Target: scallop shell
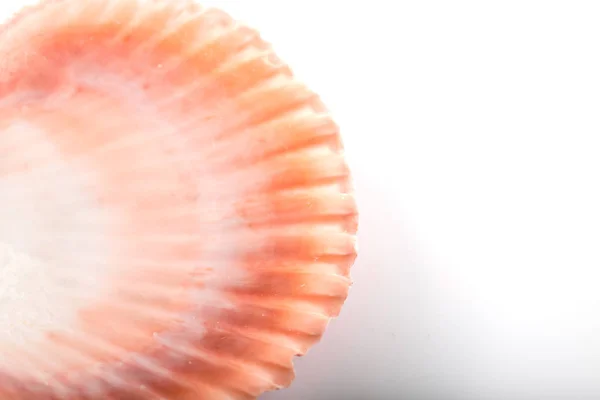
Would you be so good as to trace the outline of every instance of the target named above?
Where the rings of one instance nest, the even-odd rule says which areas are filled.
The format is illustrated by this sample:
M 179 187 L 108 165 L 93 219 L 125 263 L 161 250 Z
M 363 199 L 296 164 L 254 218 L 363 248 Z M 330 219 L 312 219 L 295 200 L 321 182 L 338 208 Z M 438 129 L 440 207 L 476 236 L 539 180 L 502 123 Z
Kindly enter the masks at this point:
M 349 272 L 356 255 L 357 212 L 338 127 L 317 95 L 299 81 L 255 30 L 239 23 L 224 12 L 188 1 L 134 0 L 46 0 L 17 14 L 0 32 L 0 219 L 0 282 L 0 397 L 14 399 L 253 399 L 265 391 L 286 387 L 293 379 L 292 357 L 303 354 L 321 338 L 330 319 L 339 313 L 351 284 Z

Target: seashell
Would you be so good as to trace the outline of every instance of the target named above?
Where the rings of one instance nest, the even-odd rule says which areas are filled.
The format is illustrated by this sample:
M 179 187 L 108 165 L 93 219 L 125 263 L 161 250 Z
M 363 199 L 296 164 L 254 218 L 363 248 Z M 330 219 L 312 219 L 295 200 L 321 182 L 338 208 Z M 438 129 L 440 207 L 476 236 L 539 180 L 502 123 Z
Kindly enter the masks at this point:
M 14 399 L 252 399 L 269 390 L 286 387 L 293 379 L 293 356 L 302 355 L 322 337 L 328 322 L 340 312 L 351 284 L 349 272 L 356 255 L 357 212 L 338 127 L 319 97 L 299 80 L 257 31 L 235 21 L 228 13 L 187 1 L 146 0 L 45 0 L 19 13 L 0 30 L 0 262 L 0 397 Z

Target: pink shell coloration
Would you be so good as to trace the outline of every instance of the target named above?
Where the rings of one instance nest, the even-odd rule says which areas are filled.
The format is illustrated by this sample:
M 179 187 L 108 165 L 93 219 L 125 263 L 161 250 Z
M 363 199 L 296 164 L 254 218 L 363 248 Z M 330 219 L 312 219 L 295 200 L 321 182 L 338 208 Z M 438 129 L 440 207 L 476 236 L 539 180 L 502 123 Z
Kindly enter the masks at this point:
M 0 335 L 0 397 L 14 399 L 252 399 L 266 391 L 288 386 L 293 378 L 292 360 L 320 339 L 330 319 L 339 313 L 350 288 L 349 270 L 356 256 L 357 212 L 338 128 L 316 94 L 299 81 L 255 30 L 236 22 L 227 13 L 187 1 L 85 0 L 47 0 L 18 14 L 0 30 L 0 216 L 7 226 L 0 229 L 0 255 L 11 278 L 4 333 Z

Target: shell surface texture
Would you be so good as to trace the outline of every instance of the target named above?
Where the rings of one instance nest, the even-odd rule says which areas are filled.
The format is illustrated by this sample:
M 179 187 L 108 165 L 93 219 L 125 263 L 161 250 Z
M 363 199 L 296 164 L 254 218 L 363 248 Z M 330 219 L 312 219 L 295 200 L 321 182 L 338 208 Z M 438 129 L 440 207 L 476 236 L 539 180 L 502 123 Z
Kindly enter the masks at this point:
M 13 16 L 0 30 L 0 231 L 0 399 L 253 399 L 265 392 L 286 387 L 293 381 L 293 357 L 304 353 L 321 338 L 330 319 L 338 315 L 351 287 L 350 270 L 356 255 L 357 212 L 339 130 L 320 98 L 297 78 L 256 30 L 240 23 L 225 12 L 189 1 L 144 0 L 43 0 Z

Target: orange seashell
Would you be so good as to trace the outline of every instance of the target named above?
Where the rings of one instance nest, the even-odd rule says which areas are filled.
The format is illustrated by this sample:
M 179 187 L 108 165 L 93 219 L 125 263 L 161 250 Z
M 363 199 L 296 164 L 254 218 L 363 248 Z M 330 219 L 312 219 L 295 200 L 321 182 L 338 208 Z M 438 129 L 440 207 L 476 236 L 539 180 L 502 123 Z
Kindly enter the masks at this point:
M 21 12 L 0 30 L 0 216 L 4 222 L 0 230 L 0 320 L 0 396 L 12 399 L 253 399 L 265 391 L 288 386 L 293 378 L 292 357 L 304 354 L 323 334 L 330 319 L 338 314 L 351 286 L 349 271 L 356 255 L 357 213 L 338 128 L 317 96 L 298 80 L 258 33 L 220 11 L 187 1 L 135 0 L 46 0 Z

